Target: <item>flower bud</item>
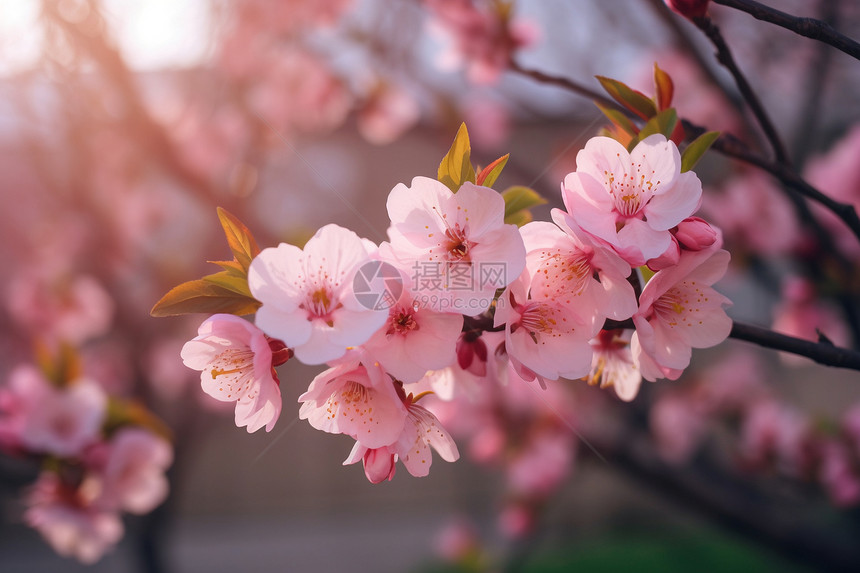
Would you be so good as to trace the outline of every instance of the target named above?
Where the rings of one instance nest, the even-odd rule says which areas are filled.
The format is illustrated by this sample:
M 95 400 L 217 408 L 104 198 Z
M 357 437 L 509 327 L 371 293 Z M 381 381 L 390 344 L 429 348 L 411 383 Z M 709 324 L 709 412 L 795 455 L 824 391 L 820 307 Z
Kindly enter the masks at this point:
M 675 236 L 679 243 L 688 250 L 697 251 L 711 247 L 715 242 L 717 238 L 716 231 L 705 221 L 698 217 L 689 217 L 681 222 L 678 226 Z
M 709 0 L 665 0 L 666 5 L 675 12 L 689 19 L 704 17 L 706 15 L 709 2 Z

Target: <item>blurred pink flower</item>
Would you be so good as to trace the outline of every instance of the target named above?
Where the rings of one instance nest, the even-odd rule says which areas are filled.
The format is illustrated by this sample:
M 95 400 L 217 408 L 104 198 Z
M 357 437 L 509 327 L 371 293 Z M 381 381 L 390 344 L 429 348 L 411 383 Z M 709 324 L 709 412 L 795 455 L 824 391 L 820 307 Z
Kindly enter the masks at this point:
M 655 274 L 646 285 L 639 298 L 640 307 L 633 319 L 636 329 L 631 341 L 631 350 L 644 378 L 651 381 L 661 378 L 677 379 L 690 362 L 692 348 L 705 348 L 714 346 L 727 338 L 733 324 L 723 308 L 731 302 L 711 286 L 725 274 L 731 256 L 724 250 L 709 251 L 684 251 L 678 264 Z
M 857 457 L 850 452 L 843 444 L 835 441 L 827 441 L 822 445 L 821 452 L 822 457 L 819 478 L 822 484 L 827 491 L 833 503 L 841 507 L 849 507 L 860 503 L 860 474 L 857 469 Z
M 440 68 L 451 70 L 465 67 L 469 80 L 477 84 L 494 84 L 506 68 L 515 51 L 536 41 L 538 34 L 537 28 L 529 22 L 513 19 L 509 7 L 501 3 L 469 0 L 423 0 L 431 14 L 430 32 L 447 44 L 446 50 L 439 58 Z
M 32 268 L 15 276 L 10 283 L 6 302 L 10 315 L 30 332 L 35 338 L 53 343 L 60 342 L 79 344 L 104 334 L 111 328 L 115 306 L 114 301 L 97 279 L 89 275 L 70 275 L 66 273 L 55 274 L 49 267 Z
M 121 539 L 124 529 L 117 512 L 103 510 L 93 503 L 94 499 L 85 482 L 77 489 L 61 482 L 58 476 L 51 472 L 43 472 L 26 497 L 25 502 L 28 507 L 24 516 L 27 524 L 36 529 L 60 555 L 74 558 L 86 564 L 95 563 Z
M 649 416 L 649 425 L 657 446 L 657 450 L 660 456 L 669 463 L 682 464 L 688 461 L 695 452 L 705 435 L 710 420 L 705 409 L 707 404 L 688 393 L 673 393 L 663 394 L 652 407 Z
M 281 340 L 295 352 L 296 358 L 306 364 L 320 364 L 343 357 L 348 347 L 364 344 L 388 319 L 388 312 L 367 307 L 357 300 L 353 291 L 353 280 L 359 268 L 371 261 L 371 255 L 377 249 L 371 242 L 360 238 L 350 230 L 330 223 L 318 230 L 302 249 L 290 244 L 282 243 L 276 248 L 266 248 L 252 261 L 248 276 L 249 287 L 254 297 L 263 303 L 256 313 L 256 324 L 267 334 Z
M 838 346 L 848 346 L 850 339 L 848 328 L 838 311 L 818 296 L 812 284 L 804 278 L 790 276 L 784 283 L 782 291 L 783 297 L 773 310 L 774 318 L 772 326 L 774 331 L 808 340 L 817 341 L 820 333 Z M 806 359 L 793 354 L 782 354 L 783 359 L 792 364 L 804 363 Z
M 632 401 L 638 393 L 643 377 L 634 361 L 630 347 L 630 342 L 633 330 L 626 330 L 601 330 L 590 342 L 593 352 L 591 370 L 587 376 L 589 384 L 598 384 L 602 389 L 609 386 L 613 387 L 618 397 L 624 401 Z
M 542 499 L 552 494 L 571 473 L 576 447 L 576 438 L 567 427 L 540 427 L 526 441 L 507 464 L 506 473 L 508 484 L 512 493 L 538 499 Z
M 106 460 L 101 476 L 104 481 L 104 490 L 99 503 L 103 506 L 120 509 L 136 514 L 143 514 L 151 511 L 166 499 L 169 489 L 168 481 L 164 473 L 173 461 L 172 448 L 168 442 L 149 431 L 139 428 L 131 427 L 122 429 L 113 437 L 108 445 Z
M 805 177 L 814 186 L 835 200 L 847 203 L 860 212 L 860 162 L 856 161 L 860 153 L 860 126 L 855 126 L 825 154 L 811 159 L 804 170 Z M 829 210 L 813 205 L 814 209 L 829 230 L 833 233 L 838 245 L 846 255 L 860 260 L 860 242 L 838 217 Z
M 785 254 L 798 247 L 802 234 L 792 207 L 782 192 L 776 188 L 770 177 L 757 171 L 733 178 L 723 185 L 722 193 L 708 193 L 705 198 L 704 210 L 720 228 L 727 239 L 733 245 L 765 256 Z
M 396 83 L 379 83 L 362 105 L 357 114 L 357 127 L 361 135 L 370 142 L 379 145 L 389 144 L 397 139 L 417 123 L 421 115 L 421 109 L 415 98 L 407 91 Z
M 812 430 L 809 419 L 798 411 L 771 400 L 766 399 L 756 403 L 749 408 L 742 423 L 740 453 L 743 462 L 755 468 L 762 469 L 774 465 L 781 471 L 794 477 L 801 477 L 807 474 L 812 464 Z
M 201 384 L 204 391 L 217 400 L 227 402 L 236 402 L 235 422 L 238 427 L 247 426 L 248 432 L 254 432 L 265 426 L 267 432 L 272 430 L 280 414 L 282 406 L 278 377 L 274 369 L 273 350 L 265 334 L 248 321 L 234 315 L 216 314 L 204 321 L 198 331 L 198 336 L 183 346 L 181 356 L 185 365 L 192 369 L 201 371 Z
M 561 188 L 570 226 L 578 226 L 607 243 L 632 266 L 640 266 L 649 259 L 660 256 L 671 246 L 672 239 L 669 230 L 691 215 L 698 209 L 701 199 L 701 183 L 694 172 L 680 173 L 680 155 L 676 145 L 661 135 L 653 135 L 644 139 L 629 153 L 619 142 L 607 137 L 595 137 L 589 140 L 584 149 L 577 154 L 577 171 L 567 175 Z
M 51 384 L 35 366 L 25 365 L 17 368 L 10 374 L 8 387 L 5 391 L 4 408 L 10 408 L 0 420 L 1 431 L 24 448 L 35 452 L 51 454 L 61 457 L 75 456 L 99 439 L 107 407 L 107 396 L 98 384 L 87 379 L 79 379 L 69 382 L 67 386 L 59 388 Z

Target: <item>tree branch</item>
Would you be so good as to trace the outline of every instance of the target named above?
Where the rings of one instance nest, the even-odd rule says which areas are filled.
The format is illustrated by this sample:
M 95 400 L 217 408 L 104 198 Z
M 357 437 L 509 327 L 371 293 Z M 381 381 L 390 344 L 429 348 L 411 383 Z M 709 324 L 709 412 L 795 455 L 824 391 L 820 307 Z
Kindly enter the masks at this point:
M 731 74 L 743 98 L 747 103 L 774 151 L 777 161 L 781 164 L 790 165 L 791 161 L 776 129 L 769 117 L 764 107 L 735 61 L 732 54 L 719 29 L 708 16 L 692 19 L 693 23 L 707 36 L 717 50 L 717 59 Z
M 835 346 L 830 343 L 810 341 L 782 334 L 763 328 L 735 321 L 729 336 L 735 339 L 751 342 L 763 347 L 787 352 L 809 358 L 820 364 L 841 368 L 860 370 L 860 352 Z
M 855 58 L 860 60 L 860 44 L 850 38 L 839 33 L 827 23 L 813 18 L 803 17 L 797 17 L 780 11 L 751 0 L 713 0 L 714 3 L 733 8 L 747 13 L 759 20 L 771 23 L 794 32 L 800 35 L 826 43 Z

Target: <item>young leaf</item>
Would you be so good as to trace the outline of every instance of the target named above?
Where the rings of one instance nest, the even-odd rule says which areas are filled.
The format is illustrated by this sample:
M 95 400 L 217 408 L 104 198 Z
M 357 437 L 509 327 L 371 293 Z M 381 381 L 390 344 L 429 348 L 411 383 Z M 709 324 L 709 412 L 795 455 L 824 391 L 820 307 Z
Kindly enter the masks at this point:
M 648 136 L 656 134 L 662 134 L 669 140 L 678 122 L 677 114 L 674 108 L 669 108 L 660 112 L 647 122 L 639 132 L 638 136 L 631 141 L 627 149 L 631 151 L 633 147 Z
M 462 123 L 448 152 L 442 160 L 438 169 L 438 180 L 443 183 L 455 193 L 459 190 L 460 186 L 467 181 L 474 183 L 476 179 L 476 175 L 470 160 L 471 147 L 467 129 L 465 123 Z
M 654 116 L 657 112 L 653 101 L 642 93 L 634 90 L 622 82 L 601 76 L 595 76 L 610 96 L 623 106 L 643 119 L 647 120 Z
M 506 164 L 510 154 L 506 154 L 486 166 L 476 177 L 476 184 L 481 186 L 492 187 L 499 175 L 500 175 Z
M 222 271 L 217 273 L 205 276 L 202 280 L 221 287 L 241 295 L 247 296 L 249 298 L 253 298 L 248 286 L 247 275 L 237 276 L 228 271 Z
M 206 261 L 219 266 L 226 272 L 233 276 L 245 278 L 247 279 L 247 271 L 235 260 L 230 261 Z
M 681 173 L 692 170 L 704 154 L 713 144 L 719 138 L 720 132 L 712 131 L 701 135 L 687 146 L 681 156 Z
M 612 123 L 615 127 L 628 133 L 632 136 L 635 136 L 639 130 L 629 118 L 618 110 L 607 107 L 597 102 L 594 102 L 599 109 Z
M 505 223 L 521 226 L 532 220 L 530 209 L 535 206 L 545 204 L 547 201 L 531 188 L 520 186 L 512 186 L 501 193 L 505 201 Z
M 223 228 L 228 244 L 236 259 L 236 260 L 247 273 L 251 261 L 260 251 L 259 247 L 250 231 L 241 221 L 221 207 L 217 207 L 218 216 Z
M 203 279 L 199 279 L 180 284 L 172 289 L 160 300 L 156 304 L 150 312 L 151 316 L 160 317 L 194 313 L 226 313 L 240 315 L 253 314 L 262 304 L 250 297 Z
M 673 97 L 674 89 L 673 82 L 669 74 L 659 68 L 655 61 L 654 68 L 654 79 L 656 91 L 657 109 L 664 110 L 670 107 Z

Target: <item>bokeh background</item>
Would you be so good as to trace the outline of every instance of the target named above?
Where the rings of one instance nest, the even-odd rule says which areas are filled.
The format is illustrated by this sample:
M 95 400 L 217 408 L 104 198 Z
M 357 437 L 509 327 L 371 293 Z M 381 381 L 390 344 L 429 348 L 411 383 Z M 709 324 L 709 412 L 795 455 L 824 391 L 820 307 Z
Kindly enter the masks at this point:
M 140 400 L 173 429 L 175 449 L 169 501 L 148 516 L 128 518 L 124 541 L 91 568 L 57 556 L 22 520 L 22 494 L 39 469 L 33 462 L 0 455 L 0 571 L 290 571 L 595 570 L 830 570 L 859 564 L 860 448 L 854 451 L 860 376 L 734 342 L 697 355 L 681 382 L 646 383 L 633 405 L 580 381 L 564 382 L 563 397 L 546 398 L 532 388 L 511 389 L 518 424 L 499 424 L 494 437 L 507 445 L 489 457 L 467 424 L 456 437 L 464 458 L 452 465 L 437 459 L 430 476 L 418 480 L 401 471 L 391 483 L 369 485 L 358 466 L 341 467 L 351 440 L 312 431 L 292 405 L 318 371 L 290 362 L 279 370 L 285 407 L 276 429 L 251 435 L 233 426 L 232 414 L 200 392 L 198 374 L 183 367 L 178 354 L 203 317 L 151 318 L 148 310 L 173 285 L 215 271 L 205 262 L 230 257 L 214 209 L 225 206 L 253 230 L 261 246 L 303 241 L 325 223 L 339 223 L 378 243 L 386 238 L 385 196 L 397 183 L 434 174 L 461 121 L 469 126 L 475 162 L 484 165 L 506 152 L 512 156 L 497 188 L 527 184 L 548 200 L 534 215 L 546 219 L 579 149 L 605 122 L 590 100 L 485 61 L 477 69 L 437 2 L 362 0 L 148 0 L 0 0 L 0 321 L 0 385 L 15 365 L 32 360 L 34 343 L 50 333 L 76 343 L 86 370 L 112 393 Z M 706 197 L 702 212 L 723 229 L 734 266 L 718 288 L 733 299 L 732 317 L 814 340 L 817 329 L 839 346 L 858 346 L 858 245 L 839 222 L 813 210 L 854 272 L 842 272 L 775 180 L 712 152 L 700 166 Z M 595 74 L 620 79 L 650 95 L 654 61 L 673 76 L 678 115 L 766 150 L 732 83 L 695 27 L 656 1 L 517 0 L 504 45 L 486 41 L 496 54 L 506 47 L 519 64 L 599 89 Z M 860 206 L 860 63 L 841 52 L 718 5 L 710 10 L 789 148 L 799 172 L 832 196 Z M 772 0 L 774 8 L 827 20 L 847 36 L 860 37 L 860 7 L 850 1 Z M 486 14 L 499 4 L 474 2 Z

